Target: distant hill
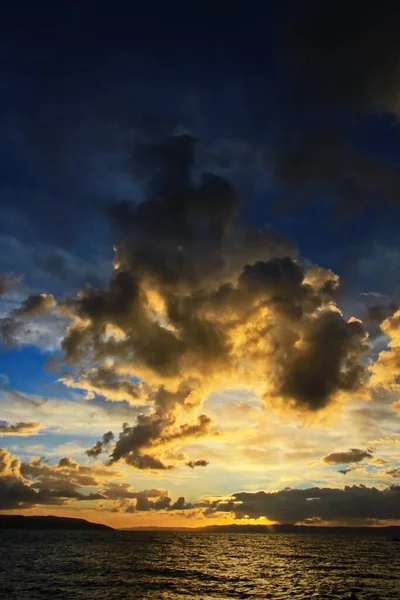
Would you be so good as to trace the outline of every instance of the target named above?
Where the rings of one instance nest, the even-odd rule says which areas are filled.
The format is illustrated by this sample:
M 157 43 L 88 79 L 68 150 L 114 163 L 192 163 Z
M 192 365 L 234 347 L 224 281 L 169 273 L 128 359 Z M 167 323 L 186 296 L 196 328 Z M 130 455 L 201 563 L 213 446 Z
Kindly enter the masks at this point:
M 327 526 L 312 526 L 285 524 L 279 524 L 270 526 L 262 525 L 240 525 L 230 524 L 232 525 L 210 526 L 204 527 L 202 531 L 215 532 L 222 532 L 233 533 L 237 532 L 252 533 L 281 533 L 285 534 L 289 533 L 304 534 L 356 534 L 393 535 L 397 535 L 400 531 L 400 527 L 351 527 L 345 526 L 341 527 Z
M 0 514 L 0 529 L 20 529 L 37 530 L 41 529 L 52 530 L 80 530 L 84 531 L 88 530 L 115 531 L 114 529 L 105 525 L 90 522 L 84 519 L 47 516 L 36 516 L 8 515 Z
M 341 534 L 360 535 L 364 534 L 371 535 L 384 535 L 390 537 L 394 537 L 400 535 L 400 526 L 376 527 L 329 527 L 309 526 L 286 524 L 279 524 L 270 526 L 264 525 L 244 525 L 231 524 L 227 525 L 212 525 L 199 528 L 169 527 L 143 527 L 125 528 L 121 531 L 158 531 L 206 533 L 253 533 L 276 534 Z

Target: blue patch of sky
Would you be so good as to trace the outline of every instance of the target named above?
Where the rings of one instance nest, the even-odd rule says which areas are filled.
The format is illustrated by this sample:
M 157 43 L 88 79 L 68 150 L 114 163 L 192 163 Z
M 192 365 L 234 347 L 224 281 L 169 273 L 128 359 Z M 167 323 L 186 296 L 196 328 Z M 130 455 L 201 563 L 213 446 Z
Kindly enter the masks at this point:
M 0 374 L 6 377 L 8 381 L 7 385 L 11 388 L 27 394 L 37 394 L 45 396 L 64 397 L 68 396 L 70 392 L 66 387 L 57 381 L 57 377 L 53 372 L 46 370 L 46 364 L 50 354 L 41 352 L 38 348 L 32 346 L 26 346 L 9 349 L 7 352 L 0 353 Z

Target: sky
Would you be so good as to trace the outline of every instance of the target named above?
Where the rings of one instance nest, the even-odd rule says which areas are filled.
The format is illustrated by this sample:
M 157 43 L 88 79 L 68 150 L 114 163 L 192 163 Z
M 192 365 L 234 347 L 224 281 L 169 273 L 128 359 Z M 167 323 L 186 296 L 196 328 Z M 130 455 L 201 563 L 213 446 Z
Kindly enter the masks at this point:
M 103 3 L 71 0 L 57 3 L 14 3 L 4 9 L 1 21 L 0 120 L 0 511 L 10 514 L 76 516 L 117 527 L 156 526 L 194 527 L 231 523 L 298 523 L 318 525 L 382 525 L 400 523 L 400 296 L 399 280 L 400 152 L 400 9 L 392 2 L 328 1 L 242 2 Z

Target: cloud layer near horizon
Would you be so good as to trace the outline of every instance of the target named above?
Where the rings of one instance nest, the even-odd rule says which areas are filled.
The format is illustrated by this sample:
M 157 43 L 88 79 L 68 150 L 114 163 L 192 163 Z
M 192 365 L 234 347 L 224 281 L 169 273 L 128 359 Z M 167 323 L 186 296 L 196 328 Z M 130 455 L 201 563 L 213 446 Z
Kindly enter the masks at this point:
M 287 488 L 277 492 L 240 492 L 233 494 L 231 498 L 219 499 L 205 498 L 196 502 L 189 503 L 181 496 L 173 503 L 166 490 L 154 488 L 136 491 L 128 483 L 110 482 L 111 477 L 121 478 L 124 474 L 103 468 L 99 465 L 83 466 L 66 456 L 53 466 L 38 457 L 23 463 L 4 449 L 0 449 L 0 510 L 18 510 L 41 506 L 70 506 L 78 502 L 90 503 L 97 500 L 97 510 L 129 513 L 155 511 L 176 511 L 190 518 L 209 517 L 230 513 L 234 519 L 258 519 L 262 517 L 274 522 L 283 523 L 376 523 L 400 519 L 400 486 L 392 486 L 385 489 L 370 488 L 365 486 L 347 486 L 343 489 L 322 488 L 316 487 L 302 490 Z

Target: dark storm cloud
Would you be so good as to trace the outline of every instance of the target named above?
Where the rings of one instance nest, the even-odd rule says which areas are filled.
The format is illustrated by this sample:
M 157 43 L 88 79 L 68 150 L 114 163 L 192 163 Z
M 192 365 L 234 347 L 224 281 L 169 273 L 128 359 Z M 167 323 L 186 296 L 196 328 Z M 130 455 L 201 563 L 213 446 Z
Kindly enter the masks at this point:
M 109 449 L 110 444 L 114 438 L 114 435 L 112 431 L 109 431 L 104 434 L 101 440 L 95 442 L 95 443 L 90 449 L 86 450 L 86 454 L 90 457 L 96 457 Z
M 330 464 L 341 464 L 356 463 L 360 462 L 365 459 L 373 458 L 373 450 L 369 448 L 365 450 L 357 449 L 358 448 L 353 448 L 348 451 L 331 453 L 323 458 L 323 462 Z
M 187 467 L 188 466 L 193 469 L 193 468 L 198 467 L 205 467 L 210 463 L 206 460 L 202 459 L 199 459 L 194 461 L 192 460 L 187 463 Z
M 218 278 L 231 265 L 233 271 L 263 253 L 263 257 L 294 253 L 295 249 L 287 240 L 275 232 L 238 223 L 236 218 L 241 199 L 231 183 L 213 173 L 204 173 L 198 176 L 194 172 L 196 139 L 187 135 L 175 135 L 157 143 L 137 145 L 132 164 L 135 173 L 140 172 L 145 179 L 146 201 L 138 205 L 121 204 L 112 213 L 118 236 L 122 240 L 121 249 L 117 254 L 127 266 L 135 267 L 136 271 L 151 278 L 170 289 L 179 286 L 195 288 Z
M 397 115 L 400 107 L 400 42 L 397 34 L 400 24 L 400 9 L 395 2 L 367 3 L 357 0 L 351 2 L 330 0 L 323 3 L 314 1 L 306 3 L 289 22 L 282 41 L 284 60 L 283 72 L 287 68 L 288 85 L 292 92 L 288 104 L 281 112 L 278 146 L 277 171 L 279 180 L 295 192 L 289 195 L 288 203 L 303 204 L 323 198 L 338 200 L 343 212 L 360 208 L 369 202 L 384 198 L 398 204 L 400 194 L 400 179 L 396 161 L 370 150 L 368 144 L 355 143 L 353 139 L 365 137 L 365 116 L 385 112 Z
M 299 406 L 304 406 L 312 410 L 316 410 L 325 406 L 329 403 L 333 395 L 339 391 L 349 392 L 358 390 L 363 374 L 363 368 L 359 361 L 360 356 L 365 348 L 365 333 L 360 321 L 346 322 L 340 314 L 335 312 L 326 312 L 311 323 L 303 338 L 304 346 L 300 351 L 294 354 L 292 359 L 284 362 L 280 371 L 281 380 L 280 389 L 281 394 L 288 399 L 293 398 Z
M 304 102 L 313 103 L 316 109 L 320 103 L 336 106 L 340 105 L 354 110 L 387 109 L 395 112 L 399 105 L 400 86 L 399 82 L 400 56 L 400 43 L 398 33 L 400 25 L 400 10 L 397 4 L 388 0 L 378 3 L 367 3 L 357 0 L 349 3 L 344 0 L 329 0 L 323 3 L 313 1 L 299 11 L 297 20 L 291 27 L 286 39 L 287 46 L 299 67 L 298 75 L 302 80 Z
M 148 185 L 148 200 L 135 207 L 125 204 L 114 210 L 113 217 L 124 243 L 124 260 L 129 260 L 139 274 L 152 276 L 165 285 L 175 287 L 179 285 L 196 285 L 206 277 L 219 271 L 223 265 L 223 258 L 221 244 L 232 222 L 238 197 L 230 183 L 211 173 L 203 174 L 198 182 L 193 182 L 194 152 L 195 140 L 189 136 L 175 136 L 149 148 L 141 147 L 133 163 L 136 169 L 139 156 L 147 172 L 153 175 Z
M 34 435 L 38 433 L 41 428 L 41 425 L 42 424 L 30 421 L 24 422 L 19 422 L 15 424 L 11 424 L 5 421 L 0 420 L 0 437 L 6 435 L 26 436 L 30 435 Z
M 323 521 L 340 522 L 355 520 L 395 520 L 400 518 L 400 486 L 393 486 L 382 490 L 361 486 L 347 486 L 343 489 L 318 488 L 298 489 L 287 489 L 271 493 L 260 491 L 255 493 L 245 492 L 240 492 L 233 495 L 232 500 L 224 503 L 216 504 L 216 510 L 221 511 L 233 512 L 236 518 L 241 518 L 245 516 L 256 519 L 262 517 L 281 523 L 296 523 L 319 520 Z

